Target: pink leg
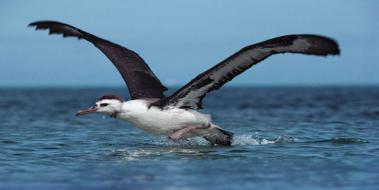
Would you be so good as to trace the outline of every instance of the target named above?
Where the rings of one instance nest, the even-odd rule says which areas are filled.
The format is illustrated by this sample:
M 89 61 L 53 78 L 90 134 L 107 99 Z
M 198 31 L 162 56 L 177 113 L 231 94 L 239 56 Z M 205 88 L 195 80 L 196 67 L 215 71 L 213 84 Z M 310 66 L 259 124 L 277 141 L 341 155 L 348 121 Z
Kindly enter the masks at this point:
M 185 135 L 193 130 L 198 129 L 205 129 L 210 127 L 210 124 L 206 125 L 204 125 L 190 126 L 176 131 L 172 133 L 168 136 L 170 139 L 175 141 L 180 139 L 185 136 Z

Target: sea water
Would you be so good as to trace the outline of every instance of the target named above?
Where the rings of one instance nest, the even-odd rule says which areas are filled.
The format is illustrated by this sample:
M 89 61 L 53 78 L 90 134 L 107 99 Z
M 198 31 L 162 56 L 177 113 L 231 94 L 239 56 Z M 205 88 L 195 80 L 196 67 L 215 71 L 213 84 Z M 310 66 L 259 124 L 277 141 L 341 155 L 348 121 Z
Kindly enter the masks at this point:
M 78 110 L 92 105 L 103 94 L 116 94 L 128 97 L 127 92 L 122 88 L 4 88 L 0 90 L 0 189 L 178 189 L 308 189 L 379 189 L 379 87 L 347 87 L 264 87 L 226 88 L 208 95 L 204 100 L 204 113 L 211 114 L 214 122 L 235 134 L 232 147 L 210 146 L 201 138 L 173 142 L 162 136 L 152 136 L 134 127 L 129 123 L 97 114 L 77 118 L 75 114 Z

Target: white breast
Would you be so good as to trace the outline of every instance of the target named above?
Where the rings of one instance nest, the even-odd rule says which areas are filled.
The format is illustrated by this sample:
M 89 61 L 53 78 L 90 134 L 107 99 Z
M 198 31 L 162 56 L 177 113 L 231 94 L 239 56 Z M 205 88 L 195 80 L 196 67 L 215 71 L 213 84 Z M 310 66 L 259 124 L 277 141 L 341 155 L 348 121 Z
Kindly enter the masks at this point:
M 211 121 L 209 115 L 202 114 L 196 111 L 183 109 L 178 108 L 174 107 L 166 109 L 162 109 L 155 107 L 148 108 L 147 106 L 148 102 L 144 100 L 132 100 L 123 103 L 123 107 L 122 108 L 123 112 L 118 115 L 118 118 L 126 120 L 132 123 L 137 127 L 145 130 L 152 133 L 163 134 L 167 134 L 179 129 L 192 125 L 208 125 Z

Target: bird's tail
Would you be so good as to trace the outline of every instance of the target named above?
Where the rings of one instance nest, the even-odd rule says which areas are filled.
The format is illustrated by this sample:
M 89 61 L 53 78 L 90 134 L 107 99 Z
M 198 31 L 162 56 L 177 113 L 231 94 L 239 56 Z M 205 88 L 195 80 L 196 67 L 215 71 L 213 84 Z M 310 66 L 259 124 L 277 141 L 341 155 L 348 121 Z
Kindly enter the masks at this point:
M 212 124 L 211 127 L 210 132 L 203 136 L 210 144 L 215 145 L 231 146 L 233 138 L 233 133 L 227 131 L 223 129 L 216 125 Z

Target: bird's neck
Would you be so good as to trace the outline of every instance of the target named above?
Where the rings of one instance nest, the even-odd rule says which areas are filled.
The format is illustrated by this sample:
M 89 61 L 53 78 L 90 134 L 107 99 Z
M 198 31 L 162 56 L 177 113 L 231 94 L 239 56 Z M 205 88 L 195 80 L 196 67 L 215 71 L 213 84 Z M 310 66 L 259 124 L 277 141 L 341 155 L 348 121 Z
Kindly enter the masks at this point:
M 148 110 L 147 106 L 147 102 L 144 100 L 129 100 L 131 101 L 126 101 L 122 102 L 122 103 L 119 110 L 118 111 L 113 114 L 115 114 L 115 118 L 127 120 L 137 117 L 144 113 Z
M 119 117 L 117 116 L 122 112 L 118 111 L 114 111 L 114 112 L 110 114 L 110 117 L 115 118 Z

